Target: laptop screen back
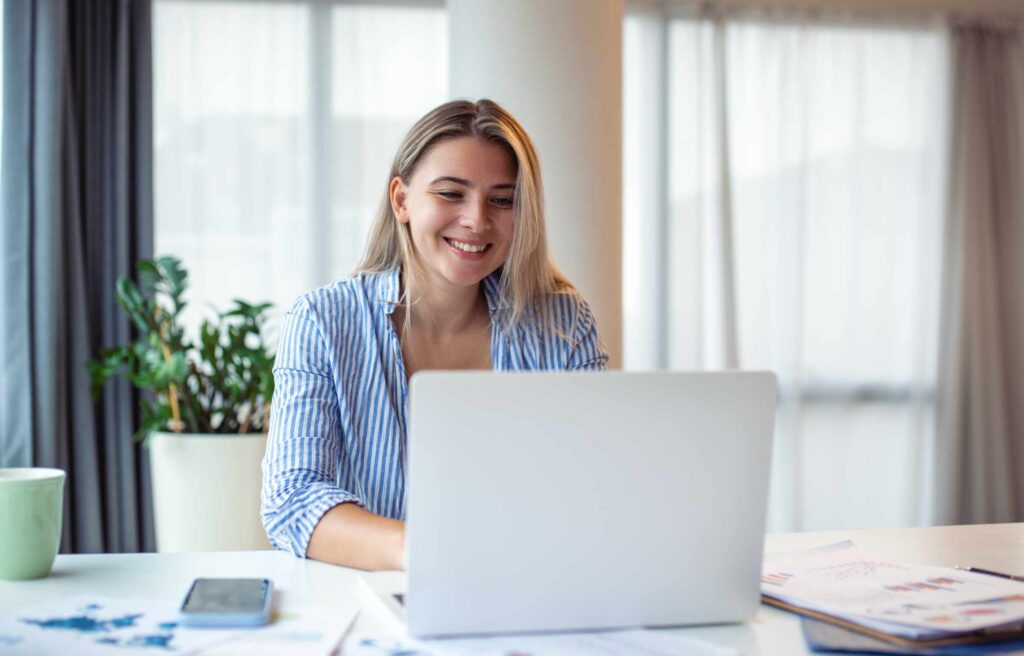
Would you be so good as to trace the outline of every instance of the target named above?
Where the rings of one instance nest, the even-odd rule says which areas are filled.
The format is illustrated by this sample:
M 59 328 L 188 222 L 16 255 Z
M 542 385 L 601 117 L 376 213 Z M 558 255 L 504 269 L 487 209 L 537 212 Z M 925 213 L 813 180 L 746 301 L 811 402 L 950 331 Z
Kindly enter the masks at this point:
M 407 620 L 411 635 L 426 636 L 736 622 L 750 617 L 757 609 L 776 392 L 775 376 L 769 373 L 542 373 L 424 372 L 412 378 L 409 441 Z

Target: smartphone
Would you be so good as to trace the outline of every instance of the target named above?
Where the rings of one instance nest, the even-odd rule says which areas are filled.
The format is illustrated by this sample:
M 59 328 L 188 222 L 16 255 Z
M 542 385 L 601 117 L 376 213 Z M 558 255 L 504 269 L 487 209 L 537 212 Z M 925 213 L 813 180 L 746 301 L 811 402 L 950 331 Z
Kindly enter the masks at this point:
M 269 622 L 272 591 L 272 583 L 269 579 L 211 578 L 199 578 L 194 580 L 182 604 L 180 611 L 183 625 L 193 627 L 244 627 L 263 626 Z

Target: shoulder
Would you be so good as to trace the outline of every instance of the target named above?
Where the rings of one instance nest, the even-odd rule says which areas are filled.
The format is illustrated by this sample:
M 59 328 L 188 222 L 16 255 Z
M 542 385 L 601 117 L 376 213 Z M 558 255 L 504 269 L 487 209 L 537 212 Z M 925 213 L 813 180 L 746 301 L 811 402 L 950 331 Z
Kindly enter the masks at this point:
M 577 342 L 594 330 L 596 322 L 590 306 L 579 291 L 571 287 L 567 287 L 561 290 L 547 295 L 541 304 L 541 312 L 535 317 L 543 327 L 572 342 Z
M 553 357 L 555 353 L 569 354 L 583 343 L 596 340 L 596 321 L 590 306 L 579 291 L 571 287 L 567 287 L 546 295 L 534 303 L 518 326 L 519 336 L 528 342 L 537 344 L 544 352 Z
M 288 311 L 289 317 L 312 322 L 321 325 L 335 325 L 339 322 L 346 322 L 363 318 L 371 318 L 374 305 L 396 300 L 391 298 L 391 279 L 398 277 L 390 272 L 374 273 L 361 272 L 351 277 L 312 290 L 298 297 Z
M 598 334 L 597 323 L 589 305 L 577 290 L 570 288 L 551 295 L 547 300 L 548 322 L 555 334 L 555 338 L 562 346 L 557 349 L 557 368 L 568 370 L 604 370 L 607 366 L 609 355 Z
M 523 317 L 510 326 L 507 332 L 510 342 L 509 362 L 512 369 L 535 370 L 571 370 L 584 368 L 599 369 L 604 367 L 608 359 L 607 353 L 598 336 L 596 320 L 590 306 L 579 291 L 569 284 L 563 284 L 560 288 L 533 301 L 529 304 Z M 509 307 L 509 303 L 497 303 L 498 307 Z
M 314 372 L 329 377 L 351 357 L 366 353 L 375 340 L 383 314 L 378 312 L 387 283 L 387 274 L 368 274 L 362 273 L 315 289 L 297 297 L 285 315 L 280 339 L 276 364 L 279 368 L 310 369 Z

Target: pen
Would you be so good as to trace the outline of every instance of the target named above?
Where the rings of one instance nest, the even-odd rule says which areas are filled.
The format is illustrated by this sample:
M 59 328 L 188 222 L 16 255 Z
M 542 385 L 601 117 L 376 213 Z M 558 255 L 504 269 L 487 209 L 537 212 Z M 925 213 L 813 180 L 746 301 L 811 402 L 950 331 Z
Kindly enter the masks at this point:
M 954 568 L 963 571 L 982 574 L 1017 581 L 1024 581 L 1024 577 L 976 567 L 962 567 L 958 566 Z

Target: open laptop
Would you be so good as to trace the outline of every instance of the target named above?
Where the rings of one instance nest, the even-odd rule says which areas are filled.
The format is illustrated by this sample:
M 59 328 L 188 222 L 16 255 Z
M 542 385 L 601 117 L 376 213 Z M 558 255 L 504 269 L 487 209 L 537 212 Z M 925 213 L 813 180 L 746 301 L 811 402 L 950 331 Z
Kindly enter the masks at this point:
M 762 372 L 656 373 L 538 373 L 422 372 L 411 381 L 408 473 L 407 572 L 370 575 L 365 580 L 411 635 L 421 637 L 740 622 L 757 610 L 776 395 L 775 375 Z

